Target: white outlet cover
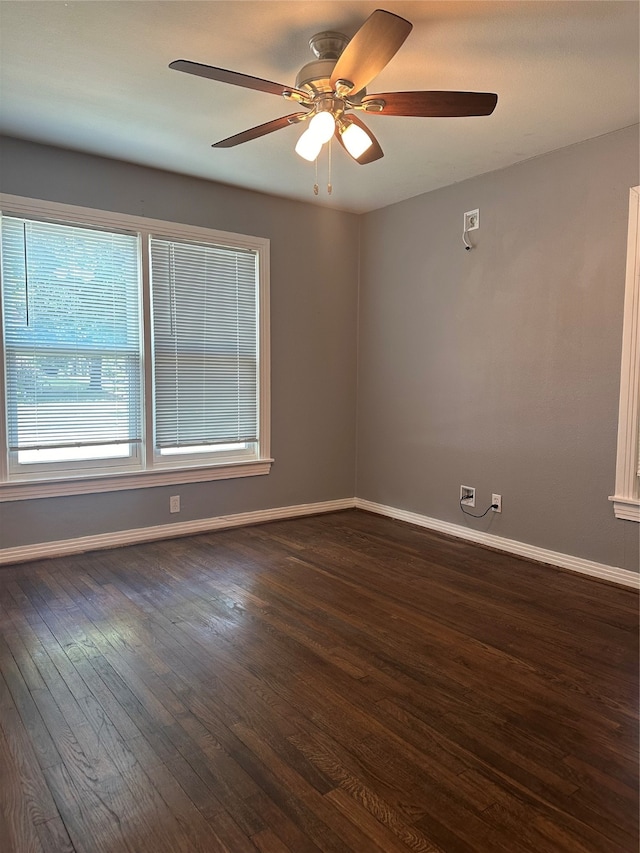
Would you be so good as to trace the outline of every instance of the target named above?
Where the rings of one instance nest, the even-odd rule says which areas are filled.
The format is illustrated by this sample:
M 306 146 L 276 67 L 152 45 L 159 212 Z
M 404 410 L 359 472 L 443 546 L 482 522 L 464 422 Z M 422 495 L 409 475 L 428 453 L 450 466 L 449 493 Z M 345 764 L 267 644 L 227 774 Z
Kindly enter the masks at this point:
M 464 213 L 464 228 L 465 232 L 475 230 L 479 228 L 479 209 L 475 209 Z

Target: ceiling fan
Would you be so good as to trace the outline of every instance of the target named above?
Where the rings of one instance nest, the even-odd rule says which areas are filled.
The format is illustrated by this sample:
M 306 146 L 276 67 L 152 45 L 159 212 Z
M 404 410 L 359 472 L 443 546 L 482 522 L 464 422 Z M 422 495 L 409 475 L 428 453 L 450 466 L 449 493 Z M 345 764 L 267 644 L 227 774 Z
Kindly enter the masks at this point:
M 351 157 L 360 164 L 368 164 L 383 157 L 383 152 L 373 133 L 355 113 L 359 112 L 390 116 L 445 117 L 478 116 L 492 114 L 497 102 L 497 95 L 492 93 L 448 91 L 415 91 L 386 93 L 367 95 L 365 87 L 387 64 L 403 44 L 414 26 L 410 22 L 388 11 L 375 10 L 351 39 L 339 32 L 327 31 L 316 34 L 309 41 L 310 48 L 317 58 L 304 66 L 297 75 L 296 84 L 292 87 L 233 71 L 181 59 L 170 63 L 169 68 L 214 80 L 280 96 L 299 105 L 303 109 L 254 127 L 213 144 L 213 148 L 229 148 L 295 124 L 308 122 L 308 126 L 297 142 L 296 152 L 309 161 L 316 159 L 324 144 L 334 136 Z

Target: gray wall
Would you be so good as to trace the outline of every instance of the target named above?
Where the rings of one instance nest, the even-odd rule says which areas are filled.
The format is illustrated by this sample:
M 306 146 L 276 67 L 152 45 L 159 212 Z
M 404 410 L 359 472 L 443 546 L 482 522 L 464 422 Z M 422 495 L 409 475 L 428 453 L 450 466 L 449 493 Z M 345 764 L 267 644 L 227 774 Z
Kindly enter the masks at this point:
M 179 486 L 182 510 L 179 516 L 168 514 L 169 495 L 177 492 L 176 486 L 0 504 L 0 548 L 282 506 L 352 497 L 355 489 L 355 435 L 356 329 L 359 221 L 357 216 L 105 159 L 6 138 L 1 147 L 1 188 L 3 192 L 260 236 L 271 239 L 272 456 L 276 459 L 269 476 Z
M 616 520 L 608 497 L 614 490 L 622 322 L 629 187 L 638 185 L 638 127 L 624 130 L 368 214 L 362 218 L 358 394 L 357 495 L 362 498 L 546 548 L 638 571 L 639 524 Z M 492 493 L 503 494 L 503 513 L 475 521 L 462 516 L 458 503 L 460 484 L 477 487 L 477 513 L 489 505 Z M 476 248 L 466 253 L 461 240 L 463 212 L 480 207 L 480 229 L 471 235 Z
M 271 241 L 272 449 L 276 461 L 269 476 L 180 486 L 183 510 L 178 518 L 167 513 L 172 487 L 0 504 L 0 548 L 226 514 L 354 496 L 604 563 L 638 570 L 639 525 L 615 519 L 609 500 L 614 482 L 628 198 L 629 187 L 638 184 L 638 129 L 633 127 L 359 217 L 122 163 L 14 140 L 3 140 L 1 188 L 6 192 L 269 237 Z M 475 522 L 462 516 L 458 506 L 459 484 L 476 486 L 479 509 L 488 505 L 492 491 L 503 494 L 504 512 Z M 465 253 L 461 239 L 462 212 L 480 206 L 481 229 L 472 235 L 477 248 Z M 358 320 L 358 262 L 360 257 L 360 311 Z M 358 358 L 356 447 L 356 366 Z

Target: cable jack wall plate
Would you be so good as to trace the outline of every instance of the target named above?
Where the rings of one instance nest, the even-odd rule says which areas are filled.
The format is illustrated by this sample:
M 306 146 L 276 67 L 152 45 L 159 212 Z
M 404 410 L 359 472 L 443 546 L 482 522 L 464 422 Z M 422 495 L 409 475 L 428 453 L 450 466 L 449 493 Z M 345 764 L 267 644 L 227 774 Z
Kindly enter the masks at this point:
M 460 503 L 471 507 L 475 507 L 475 487 L 469 487 L 461 484 L 460 489 Z
M 479 227 L 479 209 L 475 209 L 464 213 L 464 231 L 467 232 L 478 229 Z

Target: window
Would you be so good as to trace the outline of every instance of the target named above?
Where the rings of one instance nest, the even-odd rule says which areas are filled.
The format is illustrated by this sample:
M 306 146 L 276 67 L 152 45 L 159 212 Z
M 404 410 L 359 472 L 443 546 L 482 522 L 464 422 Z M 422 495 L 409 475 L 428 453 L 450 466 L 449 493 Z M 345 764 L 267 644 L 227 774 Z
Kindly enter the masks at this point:
M 8 216 L 2 220 L 2 271 L 7 424 L 10 473 L 53 471 L 58 467 L 83 467 L 126 459 L 137 459 L 142 436 L 140 407 L 141 365 L 137 237 Z
M 162 456 L 177 452 L 201 452 L 218 447 L 244 448 L 257 440 L 257 391 L 256 253 L 208 245 L 188 244 L 151 238 L 151 248 L 153 305 L 156 447 Z M 216 400 L 215 407 L 208 404 L 209 400 Z
M 615 495 L 610 498 L 613 502 L 616 517 L 640 522 L 640 186 L 630 190 L 629 220 L 622 355 L 616 479 Z
M 2 355 L 4 378 L 0 499 L 74 493 L 267 473 L 269 469 L 268 278 L 268 241 L 140 218 L 2 196 L 1 232 L 2 262 Z

